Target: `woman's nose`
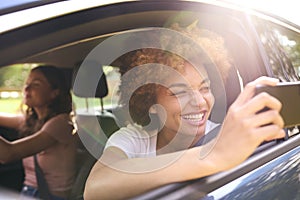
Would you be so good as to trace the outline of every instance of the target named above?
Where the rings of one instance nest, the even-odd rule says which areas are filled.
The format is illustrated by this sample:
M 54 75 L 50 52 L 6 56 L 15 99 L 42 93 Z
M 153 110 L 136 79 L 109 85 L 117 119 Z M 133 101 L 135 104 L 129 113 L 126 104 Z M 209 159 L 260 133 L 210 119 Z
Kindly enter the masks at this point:
M 27 85 L 28 84 L 24 85 L 23 89 L 24 91 L 28 91 L 30 89 L 30 85 L 29 84 Z
M 205 99 L 203 95 L 200 91 L 196 90 L 192 90 L 194 91 L 192 92 L 190 101 L 191 105 L 196 106 L 200 106 L 206 103 Z

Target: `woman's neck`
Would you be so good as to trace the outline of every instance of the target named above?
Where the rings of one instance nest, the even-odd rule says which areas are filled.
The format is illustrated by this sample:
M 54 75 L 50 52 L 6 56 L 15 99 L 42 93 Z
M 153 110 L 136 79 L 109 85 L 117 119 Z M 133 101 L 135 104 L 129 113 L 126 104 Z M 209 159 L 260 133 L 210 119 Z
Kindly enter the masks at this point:
M 42 108 L 34 108 L 36 113 L 38 117 L 38 119 L 42 119 L 46 118 L 49 113 L 48 110 L 49 109 L 44 107 Z
M 158 134 L 157 139 L 157 144 L 156 149 L 159 154 L 169 153 L 173 152 L 187 149 L 192 147 L 197 143 L 200 138 L 201 137 L 195 136 L 191 136 L 183 134 L 172 132 L 172 133 L 167 131 L 163 128 Z

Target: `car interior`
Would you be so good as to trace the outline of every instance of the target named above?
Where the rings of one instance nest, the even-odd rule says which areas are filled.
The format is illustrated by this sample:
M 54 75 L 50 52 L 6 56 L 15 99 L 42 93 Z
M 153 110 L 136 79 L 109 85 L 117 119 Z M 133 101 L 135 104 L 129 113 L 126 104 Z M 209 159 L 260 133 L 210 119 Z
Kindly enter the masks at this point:
M 45 63 L 59 66 L 66 72 L 73 95 L 84 100 L 86 104 L 84 109 L 76 110 L 75 115 L 78 126 L 78 134 L 83 142 L 82 148 L 79 149 L 78 176 L 71 194 L 72 199 L 82 199 L 85 181 L 92 166 L 101 155 L 107 138 L 124 124 L 124 119 L 117 107 L 104 107 L 104 100 L 114 88 L 110 88 L 104 66 L 109 66 L 113 63 L 100 63 L 94 60 L 84 61 L 86 57 L 95 47 L 108 38 L 115 35 L 137 30 L 147 27 L 164 27 L 173 20 L 181 19 L 183 23 L 190 22 L 192 14 L 194 19 L 199 19 L 202 27 L 212 30 L 223 36 L 227 47 L 234 61 L 229 75 L 224 82 L 226 109 L 230 106 L 246 83 L 268 73 L 262 66 L 266 64 L 259 54 L 260 48 L 254 40 L 258 40 L 248 33 L 253 31 L 249 22 L 250 18 L 236 11 L 224 10 L 204 5 L 200 8 L 195 8 L 192 3 L 184 3 L 184 8 L 175 4 L 171 7 L 163 4 L 158 7 L 146 7 L 147 2 L 142 2 L 133 8 L 128 8 L 127 4 L 115 6 L 111 5 L 103 8 L 99 11 L 97 7 L 48 20 L 44 22 L 39 22 L 30 26 L 18 28 L 9 34 L 3 33 L 0 39 L 1 66 L 5 66 L 20 63 Z M 20 161 L 1 166 L 1 177 L 7 169 L 14 174 L 15 178 L 0 178 L 6 182 L 0 185 L 18 190 L 21 186 L 23 173 Z M 96 89 L 86 80 L 99 75 Z M 95 107 L 89 103 L 88 99 L 94 99 L 99 102 L 100 107 Z M 166 186 L 166 190 L 181 187 L 186 183 L 171 186 Z M 7 138 L 6 132 L 13 132 L 13 130 L 7 130 L 1 127 L 0 132 Z M 220 122 L 222 118 L 213 114 L 212 118 Z M 224 96 L 220 96 L 218 101 L 224 102 Z M 216 109 L 223 106 L 223 102 L 216 105 Z M 122 43 L 118 43 L 114 48 L 121 48 Z M 229 181 L 224 179 L 217 184 Z M 202 188 L 204 192 L 210 188 Z M 190 12 L 180 12 L 186 9 Z M 79 68 L 84 63 L 84 69 Z M 123 9 L 127 11 L 121 14 Z M 248 161 L 253 163 L 253 168 L 255 161 Z M 221 176 L 217 179 L 225 178 Z M 203 178 L 203 182 L 208 181 Z M 10 184 L 8 180 L 13 180 Z

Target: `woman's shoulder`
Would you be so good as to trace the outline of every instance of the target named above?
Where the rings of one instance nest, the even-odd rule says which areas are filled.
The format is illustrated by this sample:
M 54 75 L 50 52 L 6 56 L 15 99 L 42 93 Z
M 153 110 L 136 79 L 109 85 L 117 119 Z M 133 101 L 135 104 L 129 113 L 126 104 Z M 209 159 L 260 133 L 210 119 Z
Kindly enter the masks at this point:
M 48 121 L 53 120 L 51 121 L 60 120 L 65 120 L 70 121 L 70 115 L 67 113 L 61 113 L 59 114 L 58 114 L 50 118 Z
M 125 127 L 123 127 L 113 134 L 108 140 L 106 144 L 106 148 L 113 146 L 113 147 L 117 147 L 126 153 L 129 158 L 137 157 L 141 157 L 141 155 L 152 155 L 155 150 L 156 139 L 150 136 L 152 134 L 146 131 L 140 126 L 136 124 L 130 124 Z
M 72 125 L 72 122 L 69 114 L 65 113 L 60 113 L 62 114 L 58 114 L 54 116 L 49 119 L 48 119 L 44 125 L 45 126 L 49 125 L 53 126 L 51 125 L 58 126 L 68 126 Z
M 108 138 L 108 141 L 107 146 L 114 144 L 122 143 L 126 143 L 131 145 L 138 144 L 147 144 L 152 141 L 153 138 L 151 133 L 150 133 L 146 131 L 140 126 L 136 124 L 130 124 L 125 127 L 120 128 L 120 129 L 110 136 L 110 138 Z M 152 135 L 156 136 L 156 134 L 154 134 Z
M 142 138 L 149 137 L 149 133 L 143 129 L 143 127 L 137 124 L 129 124 L 125 127 L 122 127 L 111 136 L 117 137 L 115 136 L 122 136 L 132 138 Z
M 221 124 L 217 123 L 216 123 L 212 121 L 208 120 L 206 124 L 206 128 L 205 133 L 206 134 L 213 130 Z
M 55 134 L 63 133 L 67 133 L 68 136 L 72 131 L 73 130 L 73 126 L 70 119 L 69 115 L 65 113 L 61 114 L 59 114 L 51 118 L 43 125 L 42 130 L 43 131 L 56 135 Z

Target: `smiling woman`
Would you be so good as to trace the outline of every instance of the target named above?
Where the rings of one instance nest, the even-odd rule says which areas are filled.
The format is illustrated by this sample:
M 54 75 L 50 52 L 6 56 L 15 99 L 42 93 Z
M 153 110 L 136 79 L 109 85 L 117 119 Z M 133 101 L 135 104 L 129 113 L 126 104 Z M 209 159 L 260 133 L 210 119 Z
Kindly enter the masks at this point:
M 272 79 L 260 78 L 248 85 L 229 110 L 222 126 L 213 122 L 210 118 L 215 100 L 211 86 L 221 87 L 221 83 L 214 81 L 220 71 L 225 81 L 231 60 L 223 44 L 222 38 L 208 30 L 199 29 L 196 22 L 188 26 L 183 28 L 178 24 L 174 24 L 170 29 L 175 31 L 170 35 L 163 31 L 158 34 L 153 30 L 143 35 L 145 40 L 133 36 L 133 41 L 137 41 L 152 44 L 152 48 L 146 47 L 129 52 L 121 56 L 120 67 L 121 76 L 120 93 L 120 105 L 129 111 L 130 123 L 113 134 L 108 140 L 100 160 L 95 164 L 88 178 L 85 190 L 85 199 L 122 199 L 134 196 L 154 188 L 170 183 L 194 179 L 232 168 L 247 158 L 251 153 L 263 140 L 283 137 L 285 132 L 281 129 L 284 123 L 278 112 L 280 105 L 277 99 L 259 97 L 263 104 L 271 107 L 272 113 L 266 120 L 260 120 L 267 115 L 256 114 L 261 104 L 253 97 L 255 85 L 261 83 L 273 85 L 278 81 Z M 261 131 L 267 131 L 271 138 L 252 136 Z M 219 133 L 219 137 L 213 136 L 205 142 L 205 137 L 215 132 Z M 244 127 L 244 120 L 252 120 L 248 127 Z M 274 129 L 270 125 L 261 127 L 267 122 L 274 123 Z M 118 194 L 111 195 L 115 190 L 119 190 Z M 235 149 L 243 149 L 244 151 L 238 153 Z M 162 44 L 154 49 L 153 44 Z M 244 106 L 251 103 L 251 108 Z M 216 68 L 216 73 L 211 72 Z M 240 134 L 243 129 L 244 133 Z

